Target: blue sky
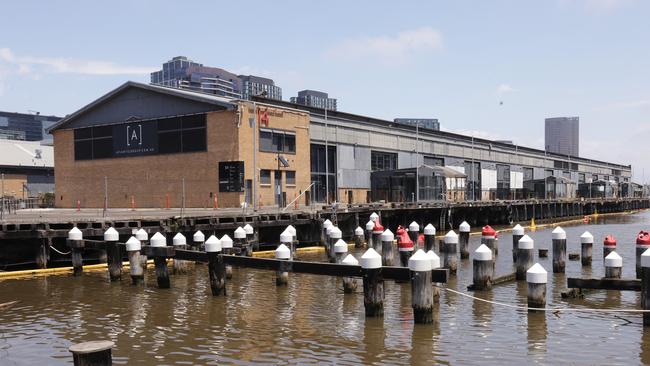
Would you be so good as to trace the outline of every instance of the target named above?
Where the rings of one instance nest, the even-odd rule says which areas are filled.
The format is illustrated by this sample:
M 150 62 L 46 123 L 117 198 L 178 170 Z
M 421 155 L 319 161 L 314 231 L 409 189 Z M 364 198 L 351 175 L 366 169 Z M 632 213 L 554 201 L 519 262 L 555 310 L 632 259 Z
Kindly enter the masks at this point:
M 68 114 L 129 79 L 148 83 L 148 73 L 175 55 L 186 55 L 196 61 L 237 72 L 272 77 L 283 90 L 284 100 L 307 88 L 325 91 L 339 100 L 339 110 L 389 119 L 396 117 L 439 117 L 443 129 L 485 137 L 514 140 L 516 144 L 543 148 L 544 117 L 571 115 L 580 117 L 581 156 L 633 165 L 636 181 L 650 181 L 650 2 L 638 0 L 463 1 L 390 2 L 378 1 L 338 1 L 180 2 L 131 0 L 94 3 L 79 1 L 14 1 L 3 4 L 0 21 L 0 110 L 23 112 L 33 110 L 56 115 Z

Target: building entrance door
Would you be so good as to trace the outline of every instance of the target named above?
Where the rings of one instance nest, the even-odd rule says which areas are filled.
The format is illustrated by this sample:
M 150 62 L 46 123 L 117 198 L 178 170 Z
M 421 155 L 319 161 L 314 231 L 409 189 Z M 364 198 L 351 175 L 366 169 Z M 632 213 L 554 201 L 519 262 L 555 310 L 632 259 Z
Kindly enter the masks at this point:
M 274 176 L 274 186 L 275 198 L 275 202 L 280 208 L 282 205 L 282 171 L 276 170 Z

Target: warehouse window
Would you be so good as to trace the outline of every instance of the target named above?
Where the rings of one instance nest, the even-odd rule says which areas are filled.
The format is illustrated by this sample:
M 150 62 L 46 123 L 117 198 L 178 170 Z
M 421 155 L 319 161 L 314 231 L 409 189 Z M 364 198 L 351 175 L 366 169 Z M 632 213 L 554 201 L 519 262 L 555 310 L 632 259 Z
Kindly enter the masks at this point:
M 185 116 L 162 119 L 158 120 L 158 152 L 161 154 L 169 154 L 187 152 L 207 151 L 207 145 L 206 118 L 204 114 Z
M 112 133 L 112 126 L 99 126 L 95 127 L 91 127 L 78 129 L 74 130 L 74 136 L 75 160 L 87 160 L 107 158 L 112 157 L 113 144 Z
M 296 137 L 294 132 L 260 128 L 259 139 L 260 137 L 260 151 L 278 153 L 282 152 L 287 153 L 296 153 Z
M 289 185 L 295 185 L 296 183 L 296 172 L 294 171 L 287 171 L 285 172 L 286 178 L 286 184 Z
M 271 172 L 272 171 L 263 169 L 264 170 L 260 170 L 260 184 L 265 184 L 270 185 L 271 183 Z
M 376 151 L 371 151 L 371 171 L 393 170 L 397 169 L 397 153 L 392 153 Z

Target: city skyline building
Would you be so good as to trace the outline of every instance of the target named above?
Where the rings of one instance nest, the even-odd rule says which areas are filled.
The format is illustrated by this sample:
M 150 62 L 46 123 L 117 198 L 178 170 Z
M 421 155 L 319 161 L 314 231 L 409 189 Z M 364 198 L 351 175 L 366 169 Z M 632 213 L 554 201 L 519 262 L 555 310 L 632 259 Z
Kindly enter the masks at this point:
M 52 136 L 45 131 L 51 126 L 61 119 L 61 117 L 40 115 L 40 113 L 20 113 L 0 111 L 0 139 L 20 140 L 29 141 L 52 141 Z
M 554 118 L 545 118 L 545 150 L 548 152 L 576 157 L 579 156 L 579 117 L 554 117 Z
M 263 96 L 270 99 L 278 100 L 282 100 L 282 89 L 276 85 L 272 79 L 251 75 L 239 75 L 242 85 L 242 99 L 250 99 L 251 96 Z
M 291 97 L 290 102 L 303 105 L 335 111 L 337 110 L 337 99 L 333 98 L 329 98 L 328 94 L 324 92 L 314 90 L 310 90 L 306 89 L 306 90 L 299 91 L 297 97 Z
M 425 128 L 438 131 L 440 130 L 440 124 L 438 119 L 430 118 L 394 118 L 394 122 L 397 123 L 413 126 L 418 126 L 421 128 Z

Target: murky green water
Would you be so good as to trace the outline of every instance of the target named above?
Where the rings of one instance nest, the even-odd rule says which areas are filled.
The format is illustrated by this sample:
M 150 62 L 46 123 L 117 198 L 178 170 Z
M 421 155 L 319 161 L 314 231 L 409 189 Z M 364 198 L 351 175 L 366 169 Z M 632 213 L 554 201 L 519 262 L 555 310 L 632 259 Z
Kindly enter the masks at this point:
M 71 364 L 72 359 L 67 349 L 72 343 L 107 338 L 117 343 L 113 352 L 115 364 L 176 365 L 259 364 L 432 364 L 436 362 L 446 364 L 588 364 L 629 365 L 650 363 L 650 328 L 644 332 L 640 314 L 542 313 L 530 314 L 510 308 L 482 302 L 443 291 L 434 325 L 413 325 L 410 303 L 410 285 L 386 282 L 385 316 L 381 319 L 365 319 L 362 293 L 343 295 L 340 280 L 326 277 L 291 274 L 289 287 L 277 288 L 272 272 L 235 268 L 233 279 L 227 283 L 228 297 L 211 297 L 206 267 L 199 265 L 191 274 L 172 276 L 172 289 L 156 289 L 153 270 L 149 269 L 145 288 L 132 286 L 126 273 L 120 283 L 110 283 L 105 272 L 86 273 L 82 277 L 56 276 L 0 281 L 0 303 L 16 300 L 20 303 L 0 311 L 0 365 L 46 365 Z M 618 252 L 624 259 L 623 277 L 634 277 L 634 240 L 640 229 L 650 229 L 650 212 L 632 215 L 602 218 L 593 224 L 567 227 L 568 253 L 579 253 L 579 234 L 588 229 L 596 239 L 592 269 L 583 269 L 579 261 L 567 261 L 567 275 L 552 275 L 547 296 L 548 306 L 603 308 L 639 308 L 639 294 L 632 292 L 592 291 L 584 299 L 562 300 L 560 294 L 568 277 L 600 277 L 604 275 L 602 260 L 602 240 L 607 233 L 618 238 Z M 526 288 L 524 283 L 509 283 L 476 295 L 493 301 L 526 306 Z M 512 272 L 511 235 L 506 232 L 500 236 L 497 275 Z M 471 280 L 471 262 L 463 259 L 459 266 L 459 275 L 451 279 L 448 287 L 465 292 Z M 537 244 L 550 241 L 550 229 L 543 229 L 530 234 Z M 548 258 L 538 261 L 551 273 L 551 253 Z M 471 251 L 478 247 L 479 237 L 471 236 Z

